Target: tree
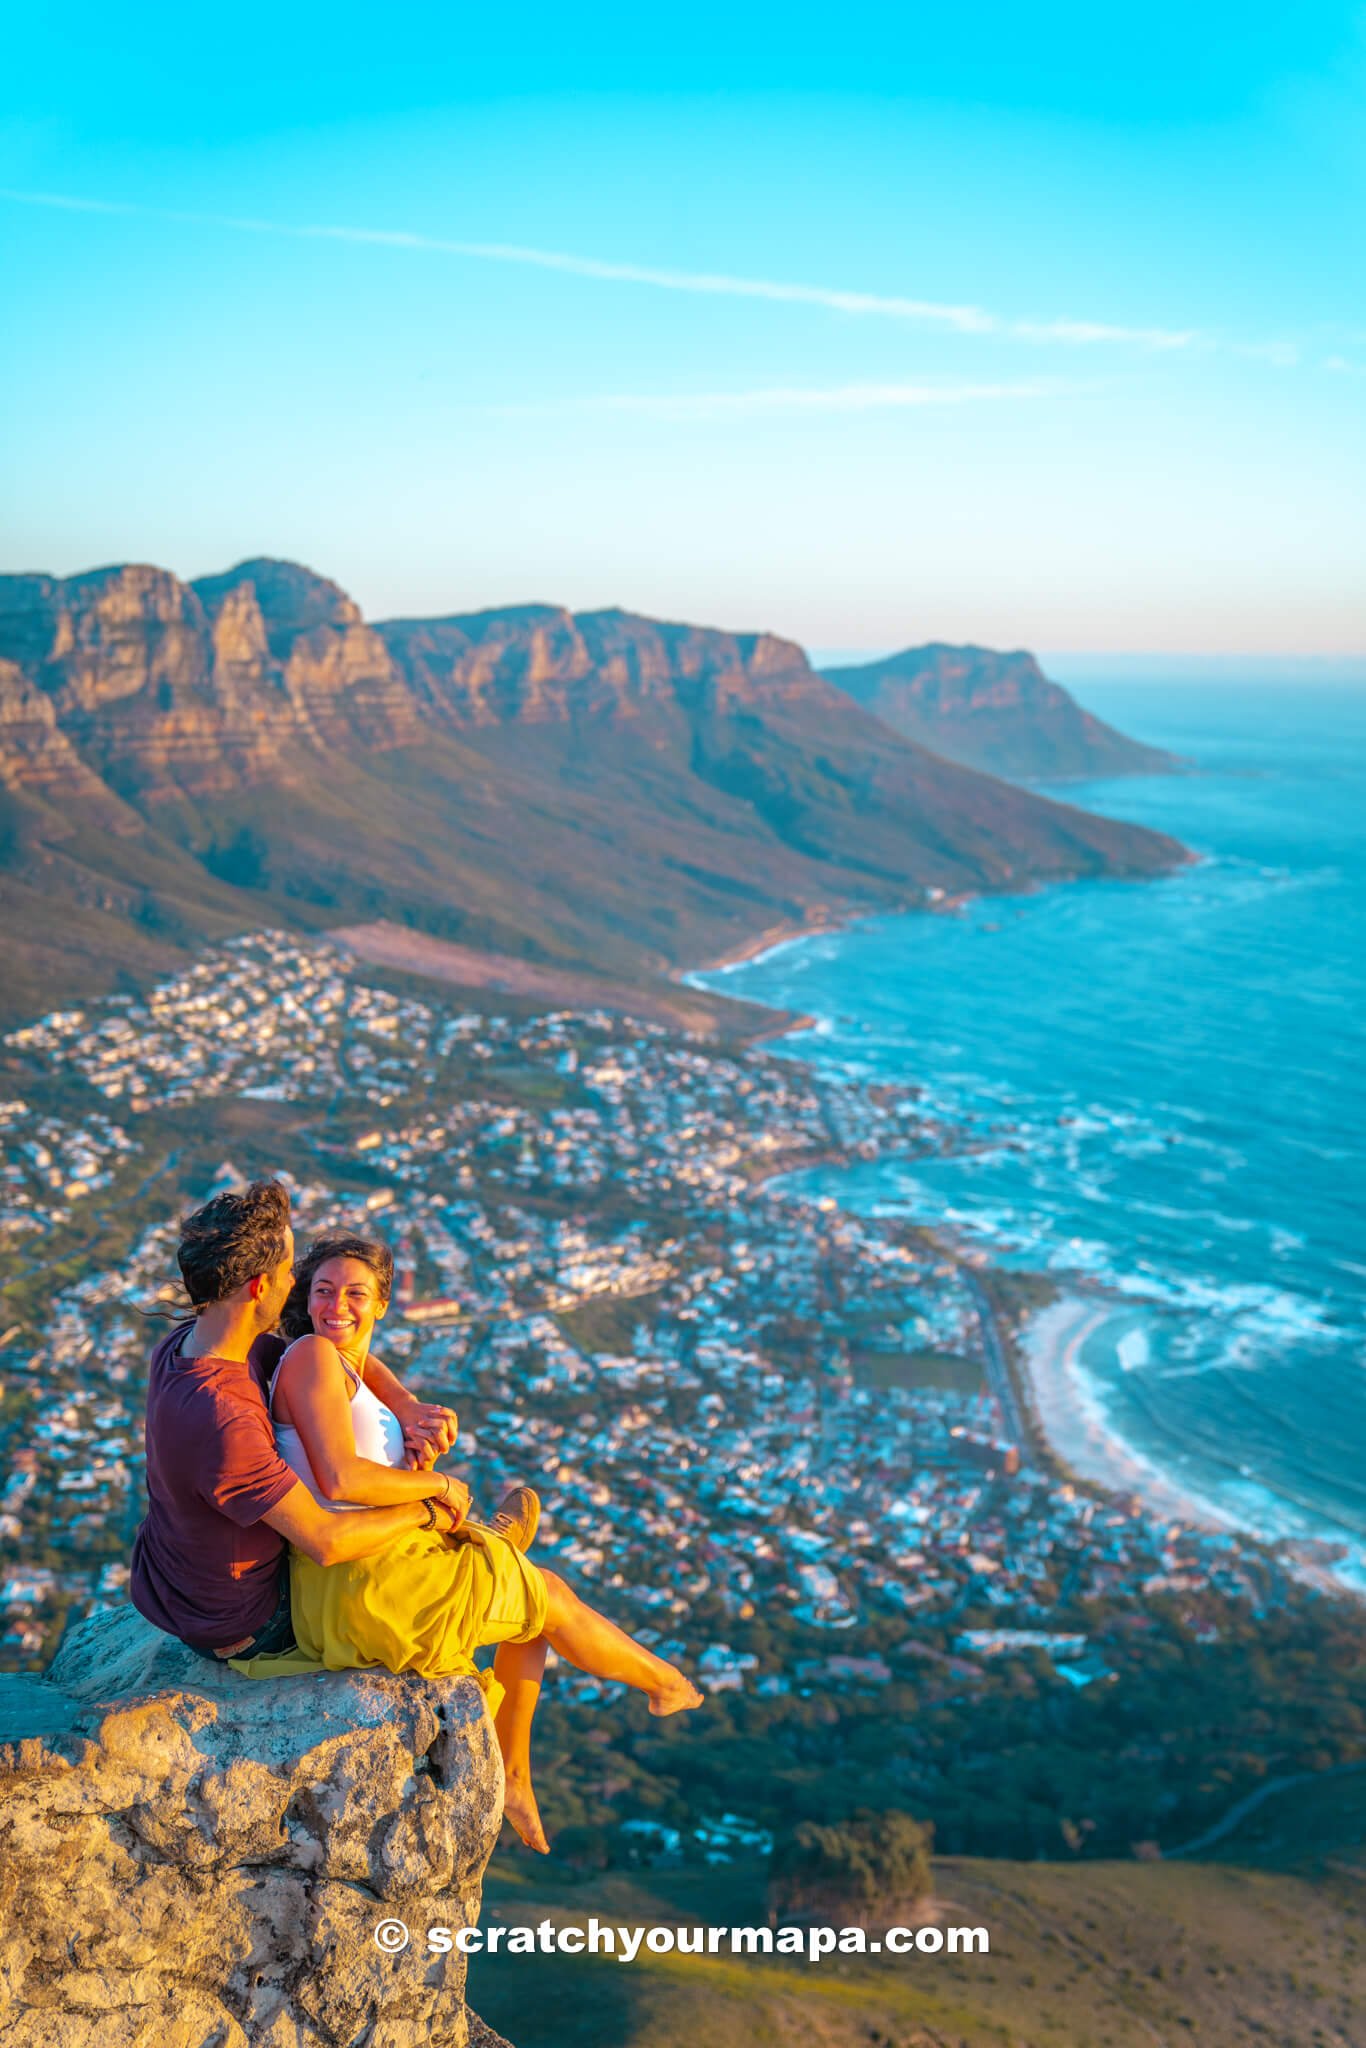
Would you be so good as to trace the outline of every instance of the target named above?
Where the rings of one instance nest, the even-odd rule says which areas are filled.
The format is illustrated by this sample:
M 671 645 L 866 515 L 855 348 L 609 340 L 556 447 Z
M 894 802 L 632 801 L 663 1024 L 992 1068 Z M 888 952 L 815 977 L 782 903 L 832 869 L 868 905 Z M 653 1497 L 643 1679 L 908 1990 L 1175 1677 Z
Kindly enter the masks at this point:
M 776 1842 L 770 1862 L 770 1898 L 779 1913 L 842 1908 L 865 1918 L 882 1906 L 901 1905 L 930 1892 L 932 1827 L 896 1810 L 878 1813 L 861 1810 L 839 1826 L 804 1822 Z

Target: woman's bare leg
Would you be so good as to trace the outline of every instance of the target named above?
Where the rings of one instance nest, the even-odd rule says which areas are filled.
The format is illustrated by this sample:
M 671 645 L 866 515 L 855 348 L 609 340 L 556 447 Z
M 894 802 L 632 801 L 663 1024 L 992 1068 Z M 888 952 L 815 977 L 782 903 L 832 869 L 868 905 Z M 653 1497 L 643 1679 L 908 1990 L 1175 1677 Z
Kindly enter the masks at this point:
M 549 1845 L 541 1821 L 531 1779 L 530 1740 L 532 1722 L 540 1693 L 547 1647 L 544 1636 L 527 1643 L 500 1643 L 495 1654 L 494 1673 L 505 1692 L 494 1721 L 505 1772 L 505 1814 L 524 1843 L 540 1853 L 548 1853 Z
M 625 1684 L 646 1694 L 652 1714 L 665 1715 L 702 1705 L 703 1695 L 681 1671 L 654 1655 L 609 1620 L 585 1604 L 557 1574 L 544 1572 L 549 1597 L 543 1637 L 567 1662 L 592 1675 Z

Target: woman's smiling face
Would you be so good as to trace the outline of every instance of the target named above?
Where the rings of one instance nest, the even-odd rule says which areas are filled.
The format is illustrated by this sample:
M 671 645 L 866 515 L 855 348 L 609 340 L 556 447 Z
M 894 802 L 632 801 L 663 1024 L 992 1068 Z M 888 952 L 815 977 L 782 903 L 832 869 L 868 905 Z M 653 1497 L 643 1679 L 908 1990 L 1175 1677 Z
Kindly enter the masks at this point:
M 347 1356 L 363 1357 L 368 1350 L 374 1326 L 383 1317 L 388 1303 L 382 1301 L 377 1276 L 363 1260 L 348 1256 L 325 1260 L 313 1274 L 309 1289 L 308 1310 L 315 1334 L 328 1338 Z

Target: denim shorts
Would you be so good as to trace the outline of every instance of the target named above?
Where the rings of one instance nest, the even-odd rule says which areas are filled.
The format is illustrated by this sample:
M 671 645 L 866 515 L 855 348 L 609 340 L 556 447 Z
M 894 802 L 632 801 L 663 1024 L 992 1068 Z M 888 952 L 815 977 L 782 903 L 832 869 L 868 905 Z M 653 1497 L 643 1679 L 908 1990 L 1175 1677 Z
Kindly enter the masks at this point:
M 295 1637 L 291 1611 L 288 1565 L 281 1572 L 280 1595 L 274 1612 L 265 1624 L 240 1648 L 232 1652 L 233 1657 L 248 1657 L 261 1653 L 274 1654 L 294 1647 Z M 200 1655 L 214 1664 L 224 1664 L 227 1660 L 211 1649 L 190 1645 Z

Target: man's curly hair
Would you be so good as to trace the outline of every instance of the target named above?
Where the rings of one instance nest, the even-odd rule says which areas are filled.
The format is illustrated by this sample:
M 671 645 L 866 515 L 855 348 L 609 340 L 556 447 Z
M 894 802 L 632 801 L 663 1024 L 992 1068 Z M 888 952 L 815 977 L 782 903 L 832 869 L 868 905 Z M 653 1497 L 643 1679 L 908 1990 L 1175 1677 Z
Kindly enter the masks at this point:
M 394 1254 L 384 1242 L 350 1234 L 331 1234 L 316 1238 L 296 1264 L 294 1283 L 281 1314 L 279 1328 L 282 1335 L 291 1340 L 310 1333 L 312 1324 L 308 1309 L 308 1298 L 313 1277 L 319 1268 L 329 1260 L 349 1257 L 365 1263 L 375 1278 L 381 1304 L 388 1304 L 392 1290 L 394 1269 Z
M 286 1256 L 286 1235 L 290 1222 L 289 1194 L 278 1180 L 255 1181 L 242 1190 L 219 1193 L 183 1220 L 176 1257 L 192 1307 L 197 1311 L 227 1299 L 252 1278 L 274 1271 Z

